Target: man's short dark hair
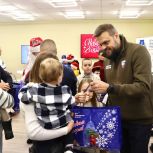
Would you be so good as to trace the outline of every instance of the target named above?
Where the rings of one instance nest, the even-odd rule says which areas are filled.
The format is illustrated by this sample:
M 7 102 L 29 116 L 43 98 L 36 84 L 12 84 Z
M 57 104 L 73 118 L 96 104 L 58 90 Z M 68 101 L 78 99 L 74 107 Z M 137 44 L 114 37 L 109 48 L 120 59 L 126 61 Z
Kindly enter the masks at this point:
M 117 32 L 117 31 L 113 25 L 111 24 L 101 24 L 103 25 L 99 25 L 96 29 L 94 33 L 95 38 L 96 37 L 99 37 L 102 33 L 107 32 L 112 36 L 113 35 Z

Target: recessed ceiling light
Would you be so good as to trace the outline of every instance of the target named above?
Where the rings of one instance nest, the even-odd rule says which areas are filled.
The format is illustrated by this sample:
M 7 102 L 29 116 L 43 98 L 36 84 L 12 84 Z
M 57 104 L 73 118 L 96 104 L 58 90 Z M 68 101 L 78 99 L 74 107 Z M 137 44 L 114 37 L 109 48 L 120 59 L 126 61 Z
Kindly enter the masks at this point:
M 84 14 L 84 12 L 82 11 L 68 11 L 64 13 L 63 12 L 64 17 L 68 19 L 75 19 L 73 18 L 77 19 L 75 18 L 80 19 L 81 19 L 85 17 Z
M 62 2 L 66 3 L 67 2 L 76 2 L 76 0 L 50 0 L 50 2 L 62 3 Z
M 74 0 L 52 0 L 51 2 L 50 0 L 50 5 L 51 5 L 56 8 L 61 7 L 76 7 L 77 6 L 77 2 Z
M 10 17 L 11 16 L 13 19 L 18 20 L 34 20 L 34 16 L 31 14 L 27 12 L 20 10 L 16 10 L 18 11 L 13 11 L 10 13 L 8 13 Z
M 13 19 L 20 21 L 31 21 L 35 19 L 33 17 L 29 18 L 24 18 L 20 17 L 22 18 L 18 17 L 13 17 Z
M 120 11 L 119 18 L 137 18 L 142 14 L 138 11 L 128 11 L 122 10 L 124 11 Z
M 153 0 L 127 0 L 126 3 L 126 5 L 131 6 L 139 6 L 144 5 L 142 6 L 147 5 L 152 5 L 153 4 Z

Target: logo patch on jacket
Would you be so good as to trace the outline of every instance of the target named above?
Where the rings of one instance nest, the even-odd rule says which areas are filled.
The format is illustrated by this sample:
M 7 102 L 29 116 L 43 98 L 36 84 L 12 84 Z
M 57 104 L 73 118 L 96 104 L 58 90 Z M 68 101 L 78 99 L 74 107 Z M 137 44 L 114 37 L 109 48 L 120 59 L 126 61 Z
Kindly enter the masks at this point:
M 107 65 L 105 68 L 107 71 L 107 69 L 111 69 L 111 65 Z
M 126 60 L 122 60 L 124 61 L 121 61 L 121 67 L 124 68 L 125 68 Z

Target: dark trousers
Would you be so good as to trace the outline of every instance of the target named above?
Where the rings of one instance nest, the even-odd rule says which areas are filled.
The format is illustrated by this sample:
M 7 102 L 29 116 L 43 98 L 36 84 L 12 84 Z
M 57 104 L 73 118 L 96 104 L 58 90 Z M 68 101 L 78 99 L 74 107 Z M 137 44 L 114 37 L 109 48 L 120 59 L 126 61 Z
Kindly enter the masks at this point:
M 35 153 L 64 153 L 65 147 L 68 144 L 73 144 L 73 136 L 71 132 L 66 135 L 55 139 L 44 141 L 33 141 L 32 151 L 30 152 Z
M 123 122 L 122 125 L 122 136 L 123 136 L 122 140 L 123 144 L 122 143 L 121 153 L 148 153 L 148 145 L 151 134 L 151 132 L 152 124 L 147 125 L 143 125 L 131 123 Z

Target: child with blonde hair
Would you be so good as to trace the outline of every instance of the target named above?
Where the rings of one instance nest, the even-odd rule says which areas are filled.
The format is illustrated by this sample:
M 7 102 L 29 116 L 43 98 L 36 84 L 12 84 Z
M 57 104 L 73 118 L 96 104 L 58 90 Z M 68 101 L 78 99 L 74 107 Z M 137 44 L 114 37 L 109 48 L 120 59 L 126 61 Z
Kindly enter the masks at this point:
M 86 94 L 86 99 L 85 101 L 87 102 L 83 103 L 80 103 L 81 106 L 81 104 L 85 107 L 101 107 L 103 106 L 101 102 L 97 102 L 97 97 L 96 93 L 91 90 L 90 85 L 90 84 L 93 80 L 90 78 L 85 78 L 83 79 L 82 79 L 78 87 L 78 93 L 83 92 Z
M 38 74 L 41 81 L 40 83 L 31 83 L 31 82 L 22 88 L 19 93 L 19 97 L 22 102 L 26 104 L 33 103 L 34 103 L 35 107 L 35 112 L 39 121 L 40 125 L 46 129 L 55 129 L 63 127 L 67 125 L 72 119 L 70 115 L 69 107 L 74 104 L 75 100 L 73 96 L 69 87 L 65 85 L 66 86 L 60 86 L 61 80 L 62 82 L 63 72 L 63 67 L 61 63 L 57 60 L 52 58 L 48 58 L 46 59 L 45 59 L 40 63 L 39 74 Z M 71 132 L 66 135 L 52 140 L 51 140 L 39 142 L 35 141 L 33 142 L 37 153 L 42 152 L 46 153 L 50 153 L 50 149 L 51 150 L 53 151 L 55 142 L 56 143 L 61 142 L 66 145 L 65 146 L 65 152 L 73 153 L 72 152 L 73 142 L 73 138 Z
M 78 87 L 78 93 L 84 93 L 86 96 L 85 101 L 83 104 L 82 102 L 78 104 L 79 106 L 86 107 L 102 107 L 103 105 L 102 103 L 97 101 L 97 94 L 92 90 L 91 89 L 90 84 L 93 80 L 90 78 L 83 78 L 80 83 Z M 77 149 L 79 149 L 79 150 L 84 152 L 87 153 L 106 153 L 106 151 L 98 149 L 99 148 L 86 148 L 82 147 Z

